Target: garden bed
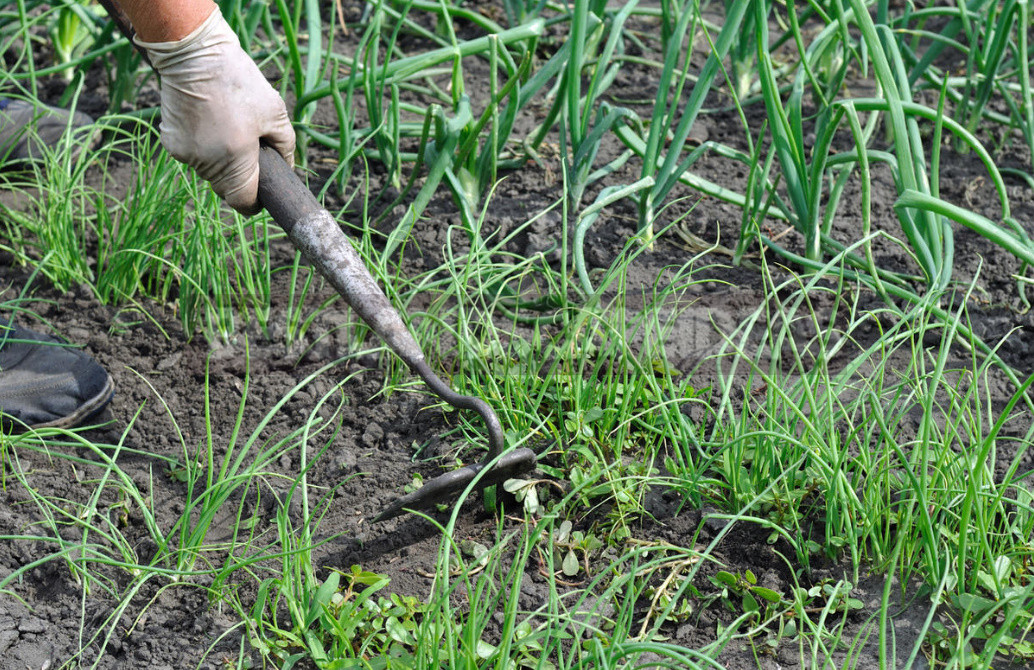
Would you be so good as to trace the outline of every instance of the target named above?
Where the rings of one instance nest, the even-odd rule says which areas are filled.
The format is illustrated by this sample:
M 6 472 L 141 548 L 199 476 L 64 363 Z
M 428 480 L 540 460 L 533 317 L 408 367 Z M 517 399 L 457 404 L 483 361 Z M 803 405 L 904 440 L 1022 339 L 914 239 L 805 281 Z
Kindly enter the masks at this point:
M 418 481 L 480 458 L 484 441 L 475 419 L 444 408 L 359 326 L 346 306 L 296 262 L 284 238 L 249 246 L 264 230 L 208 211 L 213 199 L 197 194 L 184 210 L 192 226 L 209 225 L 256 256 L 257 277 L 269 268 L 268 304 L 231 297 L 230 320 L 203 299 L 197 320 L 184 319 L 185 281 L 164 296 L 104 301 L 88 278 L 56 288 L 40 244 L 11 237 L 0 254 L 0 302 L 26 325 L 60 334 L 98 359 L 115 378 L 117 393 L 97 428 L 0 437 L 5 469 L 0 528 L 0 656 L 20 667 L 361 667 L 455 667 L 462 661 L 492 667 L 577 667 L 577 663 L 697 664 L 701 667 L 883 667 L 915 667 L 982 652 L 1000 668 L 1030 663 L 1031 581 L 1030 416 L 1016 387 L 1031 374 L 1034 340 L 1016 252 L 955 223 L 951 282 L 935 289 L 923 284 L 919 254 L 901 231 L 898 168 L 875 160 L 867 179 L 846 179 L 827 237 L 870 252 L 874 268 L 909 275 L 898 294 L 843 270 L 850 264 L 823 246 L 824 273 L 811 273 L 807 234 L 776 216 L 761 218 L 734 262 L 744 208 L 680 183 L 664 196 L 647 245 L 635 199 L 609 201 L 578 238 L 576 226 L 604 188 L 639 183 L 643 163 L 628 159 L 574 198 L 557 129 L 533 151 L 522 151 L 549 109 L 548 99 L 522 107 L 495 186 L 470 210 L 445 179 L 397 247 L 390 233 L 419 198 L 423 177 L 395 203 L 412 164 L 395 176 L 385 162 L 356 160 L 341 178 L 339 153 L 314 139 L 307 149 L 309 183 L 356 238 L 439 371 L 501 412 L 511 445 L 523 440 L 540 454 L 540 470 L 495 495 L 374 525 L 369 519 Z M 710 91 L 685 151 L 710 147 L 690 167 L 698 179 L 746 193 L 756 172 L 718 151 L 751 153 L 775 113 L 756 97 L 737 112 L 726 85 Z M 628 19 L 627 61 L 601 100 L 649 119 L 658 88 L 657 57 L 659 18 L 648 12 Z M 1001 196 L 976 152 L 945 141 L 935 171 L 937 196 L 992 221 L 1002 220 Z M 141 198 L 149 153 L 99 149 L 80 182 L 118 204 Z M 987 121 L 976 132 L 996 165 L 1030 173 L 1031 158 L 1019 130 Z M 5 211 L 40 216 L 48 186 L 18 179 L 0 192 Z M 1034 195 L 1025 179 L 1007 174 L 1002 182 L 1012 218 L 1030 234 Z M 84 111 L 103 116 L 109 100 L 103 64 L 93 63 L 78 101 Z M 431 52 L 432 12 L 415 12 L 399 43 L 404 54 Z M 466 58 L 463 74 L 476 116 L 487 106 L 489 69 L 482 58 Z M 546 26 L 532 70 L 550 61 L 567 39 L 567 22 Z M 334 137 L 339 118 L 329 97 L 302 124 Z M 602 135 L 593 166 L 618 160 L 629 144 L 610 131 Z M 86 267 L 98 268 L 107 243 L 95 227 L 81 238 Z M 336 34 L 334 48 L 343 58 L 355 52 L 366 27 L 354 16 L 350 31 Z M 57 103 L 66 86 L 56 78 L 39 80 L 42 98 Z M 456 40 L 477 40 L 484 26 L 457 18 Z M 895 152 L 894 136 L 883 130 L 870 135 L 870 150 Z M 402 102 L 426 105 L 434 90 L 402 88 Z M 843 91 L 873 89 L 873 78 L 853 71 Z M 698 36 L 690 62 L 698 73 L 710 51 Z M 356 117 L 371 118 L 370 101 L 390 94 L 353 100 Z M 234 290 L 240 291 L 242 261 L 225 261 Z M 832 144 L 849 153 L 854 137 L 843 128 Z M 86 202 L 77 215 L 96 222 L 96 202 Z M 418 152 L 418 138 L 402 137 L 398 151 Z M 169 270 L 152 265 L 146 275 L 169 283 Z M 929 143 L 937 125 L 923 122 L 915 131 Z M 915 95 L 936 110 L 936 90 Z M 449 71 L 428 78 L 446 90 Z M 793 255 L 757 243 L 759 234 Z M 151 83 L 137 99 L 155 101 Z M 867 249 L 859 230 L 876 231 Z M 935 62 L 950 72 L 951 54 Z

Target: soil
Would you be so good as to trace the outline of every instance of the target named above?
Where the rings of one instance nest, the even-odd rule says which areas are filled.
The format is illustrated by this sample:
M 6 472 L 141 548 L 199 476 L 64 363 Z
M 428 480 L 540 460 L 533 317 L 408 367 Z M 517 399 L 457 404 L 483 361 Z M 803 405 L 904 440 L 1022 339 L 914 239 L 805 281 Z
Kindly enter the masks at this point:
M 312 556 L 321 573 L 354 565 L 391 577 L 390 591 L 422 598 L 428 594 L 439 551 L 439 532 L 433 524 L 410 516 L 375 525 L 368 521 L 421 472 L 426 479 L 455 464 L 453 457 L 414 460 L 414 443 L 430 443 L 429 454 L 448 449 L 437 437 L 454 428 L 457 420 L 422 393 L 382 394 L 386 362 L 373 356 L 355 356 L 341 325 L 351 318 L 341 302 L 320 313 L 304 341 L 290 348 L 246 325 L 227 342 L 212 344 L 182 330 L 171 306 L 145 303 L 140 311 L 100 305 L 86 286 L 62 294 L 0 256 L 0 292 L 30 296 L 25 306 L 40 317 L 27 325 L 51 331 L 83 347 L 109 370 L 118 388 L 102 427 L 83 434 L 90 442 L 122 446 L 117 465 L 149 497 L 157 520 L 166 525 L 181 514 L 190 492 L 175 475 L 175 465 L 206 439 L 204 383 L 209 383 L 212 442 L 224 453 L 246 388 L 241 434 L 271 440 L 296 432 L 323 397 L 330 398 L 319 414 L 335 414 L 340 428 L 326 452 L 311 465 L 312 503 L 324 512 L 314 539 L 322 543 Z M 223 603 L 210 601 L 204 580 L 151 581 L 119 611 L 126 576 L 111 570 L 100 583 L 83 584 L 68 561 L 51 559 L 28 570 L 0 596 L 0 654 L 4 667 L 40 669 L 64 664 L 108 668 L 215 668 L 235 663 L 242 636 L 239 620 Z M 0 543 L 0 579 L 54 551 L 47 538 L 67 528 L 59 521 L 53 526 L 35 496 L 85 505 L 104 469 L 100 456 L 71 444 L 49 448 L 79 454 L 81 463 L 26 447 L 10 450 L 26 480 L 7 478 L 0 492 L 0 535 L 24 538 Z M 699 260 L 701 282 L 693 287 L 666 344 L 670 362 L 704 388 L 714 377 L 706 357 L 764 301 L 763 279 L 755 263 L 731 268 L 728 257 L 714 252 Z M 967 312 L 975 332 L 993 342 L 1009 334 L 999 353 L 1023 376 L 1034 372 L 1032 314 L 1022 309 L 1013 275 L 1021 270 L 1015 260 L 970 231 L 956 228 L 956 280 L 977 286 Z M 693 538 L 705 545 L 724 531 L 715 553 L 730 573 L 756 572 L 764 586 L 788 592 L 797 578 L 787 545 L 767 543 L 767 530 L 743 523 L 727 530 L 709 508 L 689 509 L 669 492 L 659 495 L 652 516 L 637 520 L 633 536 L 687 545 Z M 489 202 L 486 234 L 514 229 L 561 199 L 559 158 L 547 156 L 505 176 Z M 264 489 L 236 497 L 208 532 L 210 543 L 226 538 L 238 508 L 255 515 L 260 533 L 270 531 L 281 504 L 298 519 L 298 494 L 286 488 L 301 466 L 294 451 L 271 462 Z M 1002 214 L 979 160 L 942 148 L 941 195 L 995 220 Z M 664 213 L 663 225 L 692 208 L 681 227 L 708 243 L 732 240 L 741 215 L 733 206 L 685 191 L 675 193 L 687 199 Z M 417 225 L 401 265 L 410 274 L 439 264 L 446 227 L 459 221 L 455 206 L 443 189 Z M 592 268 L 607 268 L 635 232 L 634 206 L 618 202 L 589 231 L 586 247 Z M 700 251 L 669 231 L 630 265 L 629 287 L 648 287 Z M 894 628 L 898 653 L 910 653 L 929 606 L 911 585 L 896 585 Z M 787 644 L 761 657 L 749 644 L 732 643 L 718 660 L 728 668 L 801 667 L 797 646 Z M 665 629 L 673 642 L 696 648 L 714 639 L 717 624 L 730 616 L 716 603 L 700 616 Z M 852 593 L 866 605 L 848 621 L 846 640 L 872 631 L 885 577 L 866 574 Z M 493 543 L 498 521 L 471 500 L 462 513 L 455 537 Z M 710 111 L 698 123 L 709 139 L 742 146 L 742 122 L 733 112 Z M 545 250 L 556 237 L 559 215 L 547 214 L 513 241 L 513 251 L 525 254 Z M 893 184 L 888 173 L 875 170 L 872 211 L 878 226 L 895 230 Z M 652 71 L 630 68 L 611 94 L 618 100 L 653 100 Z M 1009 195 L 1014 217 L 1033 235 L 1034 195 L 1025 183 L 1010 181 Z M 124 518 L 124 535 L 136 541 L 129 549 L 144 564 L 155 551 L 138 510 Z M 693 167 L 696 173 L 725 184 L 741 183 L 747 175 L 719 158 L 705 157 Z M 834 226 L 843 239 L 859 228 L 856 188 L 848 191 Z M 287 272 L 275 275 L 273 332 L 282 329 L 287 300 Z M 846 577 L 843 564 L 816 564 L 805 576 L 808 585 Z M 915 269 L 897 245 L 879 246 L 879 266 Z M 1000 165 L 1030 166 L 1021 141 L 1012 141 L 996 157 Z M 95 503 L 98 514 L 118 514 L 125 509 L 108 486 Z M 1002 408 L 1013 391 L 1004 380 L 989 388 L 994 405 Z M 633 167 L 592 188 L 582 202 L 590 202 L 602 186 L 634 180 Z M 315 375 L 260 428 L 269 411 L 308 376 Z M 282 242 L 274 248 L 274 265 L 287 266 L 293 251 Z M 856 661 L 859 668 L 877 667 L 873 641 Z M 83 99 L 88 112 L 102 112 L 104 95 Z M 529 599 L 541 598 L 542 584 L 525 579 Z M 601 159 L 619 153 L 616 143 L 601 150 Z M 238 583 L 244 602 L 255 584 Z M 759 121 L 762 110 L 748 109 L 750 122 Z M 963 363 L 968 355 L 960 349 L 952 358 Z M 792 231 L 783 241 L 800 246 Z M 373 165 L 372 183 L 384 178 Z M 330 295 L 325 289 L 312 304 Z

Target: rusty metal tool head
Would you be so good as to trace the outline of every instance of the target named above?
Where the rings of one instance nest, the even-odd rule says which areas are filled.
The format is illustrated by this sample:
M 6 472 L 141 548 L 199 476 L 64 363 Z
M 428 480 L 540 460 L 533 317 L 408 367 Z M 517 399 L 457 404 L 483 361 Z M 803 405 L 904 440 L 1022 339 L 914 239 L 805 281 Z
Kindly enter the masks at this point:
M 456 393 L 431 370 L 420 348 L 399 315 L 367 269 L 337 222 L 320 204 L 276 151 L 263 147 L 260 154 L 259 200 L 304 256 L 331 284 L 352 308 L 385 342 L 437 395 L 456 408 L 471 410 L 480 415 L 489 434 L 489 449 L 484 461 L 445 474 L 427 482 L 420 489 L 397 500 L 374 518 L 375 522 L 387 520 L 410 510 L 424 509 L 452 500 L 476 479 L 478 489 L 495 484 L 534 468 L 536 460 L 534 452 L 524 447 L 504 454 L 505 440 L 502 427 L 494 411 L 483 399 Z

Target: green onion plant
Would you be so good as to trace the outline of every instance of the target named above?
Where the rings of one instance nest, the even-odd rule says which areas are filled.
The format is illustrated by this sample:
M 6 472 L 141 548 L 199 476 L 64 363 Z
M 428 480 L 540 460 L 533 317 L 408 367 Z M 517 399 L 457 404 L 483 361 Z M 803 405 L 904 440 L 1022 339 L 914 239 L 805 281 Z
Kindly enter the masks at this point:
M 629 145 L 635 151 L 639 146 L 643 162 L 641 178 L 652 177 L 655 184 L 639 197 L 639 234 L 647 245 L 651 241 L 658 208 L 686 169 L 682 156 L 691 128 L 704 104 L 705 98 L 718 76 L 720 66 L 739 37 L 742 23 L 750 3 L 733 3 L 704 66 L 695 81 L 680 115 L 674 113 L 688 78 L 689 54 L 684 45 L 687 39 L 691 42 L 697 29 L 690 27 L 699 25 L 698 15 L 687 7 L 683 8 L 664 52 L 664 63 L 659 77 L 658 88 L 665 95 L 654 109 L 650 120 L 648 136 L 640 143 Z M 670 131 L 672 138 L 662 143 Z M 673 92 L 671 97 L 666 96 L 669 90 Z

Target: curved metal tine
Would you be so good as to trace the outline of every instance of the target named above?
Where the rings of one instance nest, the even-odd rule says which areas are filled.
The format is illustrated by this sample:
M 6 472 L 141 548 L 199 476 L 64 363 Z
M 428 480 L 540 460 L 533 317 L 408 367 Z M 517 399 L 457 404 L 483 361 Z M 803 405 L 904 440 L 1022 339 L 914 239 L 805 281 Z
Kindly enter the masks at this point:
M 421 488 L 398 499 L 371 520 L 375 523 L 391 519 L 407 512 L 425 509 L 437 504 L 450 502 L 465 489 L 486 466 L 484 461 L 446 473 L 428 481 Z M 477 490 L 506 481 L 534 468 L 536 463 L 536 455 L 530 448 L 520 448 L 504 455 L 478 482 Z

